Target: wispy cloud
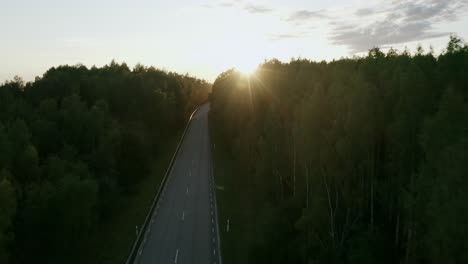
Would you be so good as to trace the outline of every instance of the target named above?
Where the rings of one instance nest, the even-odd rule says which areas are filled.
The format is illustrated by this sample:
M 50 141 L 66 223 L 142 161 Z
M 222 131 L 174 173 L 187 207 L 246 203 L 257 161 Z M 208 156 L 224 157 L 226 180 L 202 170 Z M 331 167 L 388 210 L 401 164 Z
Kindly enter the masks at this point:
M 306 10 L 298 10 L 290 15 L 286 20 L 287 21 L 292 22 L 296 22 L 314 19 L 321 19 L 328 18 L 328 17 L 325 10 L 312 11 Z
M 234 1 L 230 1 L 228 2 L 224 2 L 219 4 L 219 6 L 224 7 L 231 7 L 235 5 L 235 2 Z
M 202 4 L 201 6 L 205 8 L 211 9 L 221 7 L 232 7 L 239 3 L 241 1 L 239 0 L 227 0 L 229 1 L 225 1 L 218 3 L 210 3 Z
M 211 4 L 202 4 L 201 7 L 209 9 L 213 8 L 213 5 Z
M 287 33 L 283 34 L 271 34 L 269 37 L 270 40 L 275 41 L 286 40 L 291 39 L 295 39 L 304 38 L 308 36 L 308 34 L 306 33 Z
M 270 8 L 265 6 L 249 4 L 250 5 L 245 6 L 244 9 L 245 10 L 250 13 L 257 14 L 262 14 L 269 13 L 273 11 L 274 10 Z
M 266 5 L 262 5 L 250 3 L 246 2 L 248 1 L 238 0 L 227 0 L 229 1 L 224 1 L 220 3 L 214 4 L 206 4 L 202 5 L 202 7 L 209 8 L 234 8 L 246 11 L 247 12 L 253 14 L 265 14 L 273 12 L 274 10 Z
M 468 0 L 454 0 L 450 1 L 432 0 L 420 0 L 414 1 L 400 0 L 394 1 L 388 6 L 382 6 L 374 8 L 367 8 L 359 9 L 354 12 L 355 16 L 352 21 L 346 20 L 331 23 L 333 30 L 330 37 L 331 41 L 335 44 L 348 46 L 352 52 L 358 52 L 365 51 L 374 46 L 378 46 L 416 41 L 449 35 L 449 32 L 437 31 L 435 27 L 436 23 L 457 20 L 460 14 L 467 10 Z
M 377 11 L 373 8 L 362 8 L 360 9 L 359 9 L 355 11 L 355 15 L 360 16 L 366 16 L 374 14 Z

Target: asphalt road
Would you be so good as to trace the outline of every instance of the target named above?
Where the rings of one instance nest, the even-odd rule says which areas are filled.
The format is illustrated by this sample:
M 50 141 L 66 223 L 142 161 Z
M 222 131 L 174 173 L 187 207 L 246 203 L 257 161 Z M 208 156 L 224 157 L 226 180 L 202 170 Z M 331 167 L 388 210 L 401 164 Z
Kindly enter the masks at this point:
M 208 118 L 209 104 L 205 104 L 199 108 L 193 117 L 180 148 L 173 166 L 159 200 L 134 263 L 144 264 L 167 263 L 193 264 L 220 263 L 219 238 L 217 224 L 216 199 L 212 173 L 212 166 L 208 125 Z

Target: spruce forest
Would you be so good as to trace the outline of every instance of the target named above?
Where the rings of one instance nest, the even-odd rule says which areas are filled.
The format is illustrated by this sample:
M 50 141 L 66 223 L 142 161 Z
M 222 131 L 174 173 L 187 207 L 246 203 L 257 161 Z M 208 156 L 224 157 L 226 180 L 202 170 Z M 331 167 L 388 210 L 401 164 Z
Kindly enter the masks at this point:
M 237 196 L 244 209 L 252 212 L 248 220 L 238 217 L 239 224 L 249 226 L 248 233 L 222 242 L 229 245 L 229 252 L 224 252 L 226 263 L 468 263 L 468 205 L 468 45 L 452 36 L 445 50 L 439 57 L 419 47 L 413 54 L 392 49 L 385 53 L 377 48 L 370 50 L 367 56 L 338 60 L 327 63 L 298 59 L 285 63 L 275 60 L 266 61 L 250 77 L 233 69 L 220 75 L 213 84 L 210 118 L 217 145 L 225 147 L 226 157 L 232 161 L 235 172 L 229 181 L 236 186 L 228 196 Z M 241 247 L 248 250 L 243 259 L 238 256 Z M 232 217 L 242 211 L 225 209 Z
M 185 75 L 180 75 L 138 65 L 131 71 L 125 63 L 121 64 L 112 61 L 108 66 L 88 69 L 82 65 L 51 68 L 41 77 L 32 82 L 24 83 L 19 77 L 0 86 L 0 263 L 73 263 L 83 252 L 77 249 L 88 243 L 93 234 L 116 221 L 115 214 L 121 207 L 120 201 L 128 199 L 138 191 L 137 184 L 150 174 L 151 164 L 162 155 L 164 142 L 179 134 L 193 109 L 206 100 L 210 87 L 207 82 Z M 125 256 L 134 239 L 132 235 L 118 254 Z M 133 234 L 135 226 L 121 226 Z M 105 237 L 99 244 L 110 244 L 109 237 Z M 82 263 L 98 261 L 86 258 Z

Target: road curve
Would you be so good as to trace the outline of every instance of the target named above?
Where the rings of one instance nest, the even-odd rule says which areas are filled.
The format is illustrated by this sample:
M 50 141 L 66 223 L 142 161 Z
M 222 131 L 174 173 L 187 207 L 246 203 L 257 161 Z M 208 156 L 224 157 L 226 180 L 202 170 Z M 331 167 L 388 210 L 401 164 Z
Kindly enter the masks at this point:
M 164 263 L 191 264 L 220 263 L 219 241 L 214 183 L 212 173 L 212 166 L 208 125 L 209 104 L 205 104 L 194 114 L 169 175 L 149 224 L 138 252 L 134 263 L 147 264 Z

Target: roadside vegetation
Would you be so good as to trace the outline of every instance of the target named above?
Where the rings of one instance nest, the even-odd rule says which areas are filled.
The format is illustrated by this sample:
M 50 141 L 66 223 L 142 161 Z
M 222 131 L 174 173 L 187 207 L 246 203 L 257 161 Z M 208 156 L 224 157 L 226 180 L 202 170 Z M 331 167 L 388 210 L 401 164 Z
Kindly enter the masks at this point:
M 212 86 L 210 121 L 214 138 L 215 175 L 217 184 L 223 185 L 224 190 L 218 190 L 221 228 L 225 231 L 227 218 L 231 218 L 231 233 L 222 232 L 221 240 L 226 263 L 468 263 L 468 206 L 468 176 L 466 168 L 468 155 L 468 45 L 452 36 L 445 51 L 438 56 L 419 48 L 413 53 L 391 49 L 384 54 L 379 48 L 371 49 L 366 57 L 342 59 L 327 63 L 299 59 L 286 63 L 275 60 L 265 62 L 250 76 L 232 69 L 220 75 Z
M 256 227 L 260 225 L 258 221 L 256 208 L 252 205 L 251 200 L 255 191 L 252 185 L 242 177 L 238 177 L 244 171 L 237 167 L 238 161 L 229 151 L 220 134 L 211 125 L 210 130 L 211 143 L 213 143 L 212 154 L 217 195 L 218 222 L 221 239 L 221 251 L 224 264 L 243 263 L 247 263 L 248 259 L 249 249 L 253 247 L 258 236 Z
M 135 190 L 139 190 L 131 195 L 119 195 L 114 202 L 115 206 L 110 209 L 105 224 L 99 226 L 99 228 L 92 232 L 77 250 L 79 252 L 73 262 L 76 263 L 95 263 L 104 264 L 123 263 L 128 256 L 136 238 L 136 225 L 140 231 L 142 224 L 152 204 L 154 196 L 160 185 L 169 163 L 182 133 L 166 138 L 166 142 L 161 142 L 159 155 L 150 159 L 150 174 L 135 185 Z M 72 260 L 67 260 L 67 263 L 72 263 Z
M 114 62 L 101 68 L 93 67 L 89 69 L 81 65 L 52 68 L 32 82 L 25 83 L 19 78 L 0 84 L 0 263 L 114 263 L 123 262 L 135 237 L 135 224 L 142 222 L 161 179 L 178 138 L 192 110 L 206 100 L 211 87 L 207 82 L 185 75 L 181 75 L 139 65 L 132 69 Z M 96 245 L 96 251 L 88 250 L 91 245 Z

